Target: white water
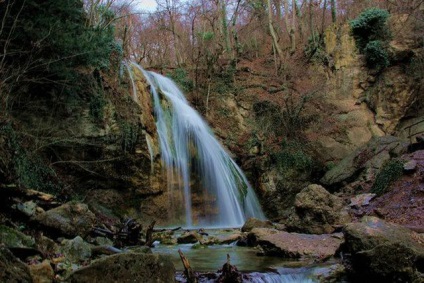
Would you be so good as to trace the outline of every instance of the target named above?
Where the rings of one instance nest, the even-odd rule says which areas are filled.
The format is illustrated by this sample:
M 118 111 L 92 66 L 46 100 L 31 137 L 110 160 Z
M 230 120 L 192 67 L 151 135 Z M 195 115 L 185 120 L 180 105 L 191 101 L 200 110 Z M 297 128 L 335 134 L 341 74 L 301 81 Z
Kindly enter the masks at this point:
M 175 209 L 179 200 L 178 196 L 182 196 L 184 207 L 183 223 L 178 223 L 188 228 L 195 227 L 241 227 L 248 217 L 265 218 L 258 201 L 244 174 L 238 166 L 230 157 L 213 135 L 211 130 L 201 117 L 188 103 L 183 94 L 172 80 L 154 72 L 149 72 L 134 64 L 138 68 L 142 71 L 151 87 L 153 97 L 157 131 L 159 136 L 162 161 L 166 168 L 168 187 L 170 198 L 170 209 Z M 193 216 L 192 201 L 192 184 L 198 182 L 197 186 L 202 188 L 200 193 L 204 203 L 200 205 L 204 212 Z

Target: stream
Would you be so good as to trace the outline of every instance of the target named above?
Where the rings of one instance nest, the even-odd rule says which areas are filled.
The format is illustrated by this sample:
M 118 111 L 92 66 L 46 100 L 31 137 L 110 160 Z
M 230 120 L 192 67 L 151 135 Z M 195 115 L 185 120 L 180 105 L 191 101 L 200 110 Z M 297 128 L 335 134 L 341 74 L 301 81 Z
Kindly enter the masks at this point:
M 336 262 L 330 262 L 323 264 L 318 264 L 308 261 L 299 261 L 279 257 L 257 256 L 258 250 L 253 247 L 238 246 L 236 242 L 229 244 L 203 245 L 198 243 L 190 244 L 164 245 L 157 241 L 152 251 L 156 253 L 170 256 L 177 270 L 176 278 L 177 282 L 186 282 L 185 278 L 183 274 L 184 269 L 178 251 L 180 249 L 189 261 L 191 266 L 194 271 L 200 273 L 199 282 L 215 282 L 217 272 L 223 265 L 226 262 L 227 254 L 230 254 L 231 264 L 236 266 L 239 271 L 243 273 L 243 282 L 261 283 L 276 282 L 286 283 L 297 282 L 304 283 L 321 282 L 319 278 L 327 277 Z M 219 237 L 234 234 L 234 230 L 206 230 L 210 237 Z M 180 236 L 181 232 L 175 232 L 174 237 Z

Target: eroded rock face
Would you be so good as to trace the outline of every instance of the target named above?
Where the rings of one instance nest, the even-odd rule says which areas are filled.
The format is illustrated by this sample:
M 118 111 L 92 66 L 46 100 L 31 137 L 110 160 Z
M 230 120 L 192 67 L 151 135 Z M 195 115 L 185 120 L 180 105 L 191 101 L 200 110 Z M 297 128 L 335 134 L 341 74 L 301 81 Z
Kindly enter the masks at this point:
M 2 244 L 6 246 L 7 247 L 34 247 L 35 243 L 34 239 L 22 233 L 21 232 L 11 228 L 3 225 L 0 225 L 0 244 Z
M 13 255 L 8 249 L 0 247 L 0 282 L 21 283 L 26 283 L 33 282 L 30 273 L 29 269 L 26 264 L 25 264 L 15 257 Z
M 287 228 L 290 231 L 314 234 L 326 234 L 334 232 L 336 226 L 349 222 L 350 218 L 345 208 L 343 201 L 338 197 L 329 193 L 326 189 L 319 185 L 313 184 L 308 186 L 296 195 L 294 209 L 286 222 Z
M 175 282 L 174 276 L 175 268 L 170 259 L 164 256 L 155 254 L 142 254 L 130 253 L 128 254 L 119 254 L 106 257 L 100 259 L 87 266 L 76 271 L 70 275 L 66 282 L 75 283 L 108 282 L 144 282 L 148 283 L 153 282 L 158 283 L 162 282 L 164 283 Z
M 390 136 L 385 136 L 383 137 L 374 138 L 365 145 L 357 149 L 357 150 L 350 154 L 324 175 L 320 182 L 328 186 L 336 186 L 341 184 L 344 182 L 348 183 L 356 179 L 356 180 L 361 179 L 361 174 L 364 181 L 372 180 L 375 175 L 382 167 L 385 161 L 389 160 L 393 155 L 398 156 L 403 153 L 406 152 L 408 143 L 405 141 L 396 137 Z
M 83 237 L 89 233 L 96 222 L 96 218 L 94 214 L 89 210 L 87 205 L 82 203 L 74 202 L 70 202 L 63 205 L 45 212 L 36 216 L 35 220 L 41 224 L 49 228 L 56 230 L 61 233 L 68 236 L 74 236 L 79 235 Z
M 375 282 L 421 282 L 424 274 L 424 239 L 418 234 L 396 224 L 386 222 L 375 217 L 364 217 L 360 223 L 351 223 L 345 226 L 344 230 L 345 240 L 344 250 L 351 255 L 349 259 L 352 268 L 350 271 L 353 277 L 359 280 L 364 279 Z
M 278 256 L 288 258 L 306 258 L 325 259 L 334 255 L 343 241 L 341 234 L 325 235 L 315 235 L 292 233 L 265 228 L 255 228 L 248 234 L 248 244 L 252 246 L 260 245 L 265 255 L 274 256 Z

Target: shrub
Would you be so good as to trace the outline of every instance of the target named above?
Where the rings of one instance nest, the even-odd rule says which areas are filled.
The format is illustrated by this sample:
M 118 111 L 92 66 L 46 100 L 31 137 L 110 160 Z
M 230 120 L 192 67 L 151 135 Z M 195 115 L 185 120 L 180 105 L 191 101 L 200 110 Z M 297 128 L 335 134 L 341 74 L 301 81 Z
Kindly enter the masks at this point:
M 390 32 L 387 25 L 387 20 L 389 16 L 389 12 L 383 9 L 375 8 L 370 8 L 361 13 L 358 17 L 350 22 L 352 33 L 356 41 L 358 48 L 362 52 L 370 41 L 377 40 L 388 40 L 390 37 Z
M 168 78 L 169 77 L 175 81 L 183 90 L 183 91 L 188 92 L 192 90 L 193 90 L 193 81 L 189 78 L 186 70 L 182 68 L 178 68 L 172 73 L 168 74 Z
M 295 141 L 284 141 L 281 146 L 281 151 L 276 153 L 272 156 L 276 163 L 282 170 L 293 169 L 297 171 L 310 172 L 313 167 L 313 160 L 309 154 L 307 154 L 300 143 Z
M 366 46 L 364 50 L 364 53 L 368 67 L 375 69 L 382 69 L 388 66 L 389 64 L 389 56 L 381 41 L 380 40 L 376 40 L 374 41 L 370 41 Z
M 366 55 L 365 56 L 368 67 L 374 68 L 378 70 L 383 69 L 389 65 L 389 57 L 386 48 L 387 43 L 390 38 L 390 32 L 386 22 L 389 16 L 388 11 L 377 8 L 370 8 L 361 13 L 358 17 L 350 22 L 352 33 L 355 39 L 358 48 L 361 53 Z
M 377 175 L 371 190 L 371 192 L 377 194 L 377 195 L 381 195 L 387 192 L 387 190 L 391 184 L 402 176 L 403 172 L 403 164 L 400 160 L 394 159 L 389 161 L 383 166 L 383 167 Z

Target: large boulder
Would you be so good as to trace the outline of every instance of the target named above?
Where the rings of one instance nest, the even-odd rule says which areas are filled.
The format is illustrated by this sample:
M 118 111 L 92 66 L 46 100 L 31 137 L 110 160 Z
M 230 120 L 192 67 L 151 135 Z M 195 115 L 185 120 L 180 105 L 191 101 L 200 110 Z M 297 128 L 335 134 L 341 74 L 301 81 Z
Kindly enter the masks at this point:
M 274 226 L 271 221 L 266 220 L 262 220 L 255 218 L 251 217 L 247 219 L 245 223 L 241 229 L 242 232 L 249 232 L 254 228 L 274 228 Z
M 175 282 L 175 267 L 169 258 L 162 255 L 154 254 L 130 253 L 123 253 L 101 258 L 95 261 L 90 265 L 73 272 L 66 281 L 71 283 L 112 282 L 120 282 L 124 283 L 128 282 L 163 283 Z
M 82 203 L 74 202 L 69 202 L 63 205 L 45 212 L 36 216 L 35 220 L 41 224 L 57 232 L 66 236 L 78 236 L 85 237 L 89 233 L 96 222 L 96 218 L 94 214 L 89 210 L 87 205 Z
M 78 236 L 71 240 L 63 240 L 61 244 L 62 244 L 61 248 L 60 248 L 65 257 L 73 262 L 77 262 L 86 260 L 90 258 L 92 254 L 91 249 L 91 245 L 83 240 L 80 236 Z
M 322 259 L 326 259 L 336 254 L 336 253 L 343 241 L 342 233 L 330 235 L 314 235 L 306 234 L 290 233 L 283 231 L 279 231 L 275 229 L 261 228 L 255 228 L 248 234 L 248 244 L 252 246 L 260 246 L 264 252 L 265 255 L 274 256 L 278 256 L 286 258 L 313 258 L 318 260 Z
M 33 282 L 30 273 L 28 266 L 15 257 L 8 249 L 0 247 L 0 282 L 21 283 Z
M 287 231 L 315 234 L 326 234 L 334 232 L 337 227 L 345 223 L 349 222 L 350 218 L 344 206 L 342 199 L 330 193 L 320 185 L 313 184 L 308 186 L 296 195 L 294 208 L 288 219 L 286 221 Z
M 408 229 L 393 223 L 389 223 L 375 217 L 364 217 L 360 223 L 351 223 L 345 226 L 344 230 L 345 240 L 344 249 L 346 254 L 350 254 L 348 264 L 351 268 L 350 272 L 354 279 L 360 281 L 364 280 L 368 282 L 421 282 L 424 275 L 424 238 L 418 234 Z
M 329 187 L 337 187 L 344 183 L 348 183 L 361 178 L 365 181 L 370 181 L 383 166 L 385 162 L 389 160 L 393 156 L 398 156 L 407 151 L 408 142 L 393 136 L 384 136 L 382 137 L 376 137 L 370 140 L 369 142 L 352 153 L 345 158 L 334 167 L 326 173 L 320 181 L 323 184 Z

